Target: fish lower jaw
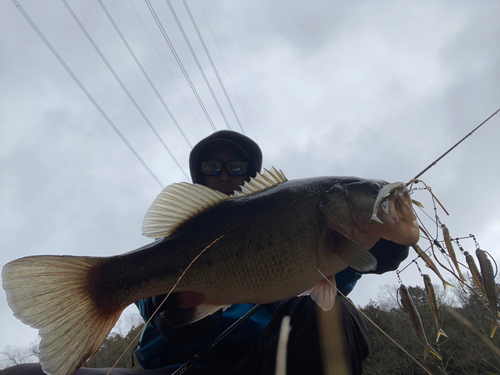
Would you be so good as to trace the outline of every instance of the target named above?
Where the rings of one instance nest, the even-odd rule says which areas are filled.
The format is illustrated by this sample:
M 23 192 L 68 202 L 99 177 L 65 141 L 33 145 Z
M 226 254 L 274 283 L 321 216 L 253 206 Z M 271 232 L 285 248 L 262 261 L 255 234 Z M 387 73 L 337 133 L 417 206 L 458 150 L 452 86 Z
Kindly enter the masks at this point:
M 416 220 L 412 222 L 403 221 L 399 221 L 395 221 L 393 225 L 388 225 L 385 230 L 381 237 L 385 239 L 396 243 L 400 245 L 407 246 L 411 246 L 419 242 L 420 236 L 420 232 L 418 224 Z

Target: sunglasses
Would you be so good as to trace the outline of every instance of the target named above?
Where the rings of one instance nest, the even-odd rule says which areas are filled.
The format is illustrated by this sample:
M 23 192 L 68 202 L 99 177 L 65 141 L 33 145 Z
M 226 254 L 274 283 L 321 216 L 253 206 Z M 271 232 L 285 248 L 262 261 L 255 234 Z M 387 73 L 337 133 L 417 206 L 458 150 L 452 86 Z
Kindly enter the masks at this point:
M 201 163 L 201 170 L 203 174 L 209 176 L 213 176 L 217 175 L 221 173 L 223 166 L 229 174 L 235 176 L 241 176 L 247 173 L 248 166 L 248 162 L 240 161 L 232 161 L 224 163 L 225 162 L 211 161 L 205 161 Z

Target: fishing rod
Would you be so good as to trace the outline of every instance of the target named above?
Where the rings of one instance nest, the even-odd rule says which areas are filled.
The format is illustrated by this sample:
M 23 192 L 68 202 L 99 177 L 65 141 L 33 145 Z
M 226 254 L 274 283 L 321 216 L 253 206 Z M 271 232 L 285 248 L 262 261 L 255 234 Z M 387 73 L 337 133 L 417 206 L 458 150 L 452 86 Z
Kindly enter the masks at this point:
M 258 310 L 263 305 L 257 304 L 249 311 L 230 326 L 207 346 L 176 370 L 172 375 L 179 375 L 183 374 L 187 371 L 214 347 L 228 335 L 238 327 Z M 454 145 L 416 176 L 406 184 L 407 186 L 412 182 L 416 180 L 443 158 L 467 138 L 498 113 L 500 108 L 492 114 L 469 133 Z
M 440 160 L 450 152 L 462 142 L 471 135 L 478 129 L 493 117 L 499 112 L 500 112 L 500 108 L 496 111 L 485 120 L 469 133 L 458 142 L 449 149 L 421 172 L 406 184 L 407 186 L 412 182 L 416 180 L 427 171 L 432 167 L 437 164 Z
M 183 374 L 196 363 L 206 354 L 221 341 L 235 329 L 239 326 L 257 311 L 263 304 L 257 304 L 230 326 L 216 338 L 206 347 L 199 352 L 198 354 L 194 355 L 191 359 L 186 362 L 178 369 L 170 375 L 179 375 Z

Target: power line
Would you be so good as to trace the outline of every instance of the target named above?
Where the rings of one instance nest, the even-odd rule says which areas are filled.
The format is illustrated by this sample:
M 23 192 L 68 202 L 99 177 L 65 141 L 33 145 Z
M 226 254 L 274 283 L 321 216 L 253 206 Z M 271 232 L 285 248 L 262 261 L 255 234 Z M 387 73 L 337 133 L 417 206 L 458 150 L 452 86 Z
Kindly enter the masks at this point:
M 244 106 L 233 79 L 228 68 L 222 53 L 216 39 L 212 29 L 208 20 L 201 4 L 198 0 L 198 3 L 211 34 L 216 46 L 218 50 L 224 65 L 230 79 L 233 87 L 235 91 L 246 118 L 253 132 L 255 133 L 252 124 L 246 111 Z
M 165 149 L 169 154 L 186 178 L 189 181 L 189 177 L 161 137 L 140 107 L 133 97 L 109 63 L 98 47 L 77 16 L 69 5 L 66 0 L 61 0 L 73 18 L 87 38 L 110 71 L 119 84 L 143 118 Z
M 194 18 L 186 1 L 187 0 L 182 0 L 188 14 L 198 36 L 204 49 L 207 56 L 216 76 L 219 83 L 228 102 L 234 116 L 243 134 L 245 134 L 244 130 L 230 98 L 221 79 L 221 78 L 209 52 L 209 51 L 201 34 Z
M 178 18 L 174 8 L 173 7 L 170 0 L 166 0 L 168 6 L 185 41 L 198 68 L 207 86 L 212 97 L 215 102 L 218 109 L 227 127 L 231 129 L 228 121 L 213 90 L 211 85 L 206 76 L 204 71 L 188 38 L 181 23 Z
M 180 88 L 176 80 L 172 74 L 162 55 L 159 50 L 159 49 L 151 36 L 143 21 L 139 15 L 132 1 L 133 0 L 128 0 L 131 5 L 144 30 L 148 36 L 164 65 L 172 80 L 175 84 L 191 113 L 194 119 L 200 128 L 203 133 L 205 133 L 193 111 L 192 107 L 188 102 L 184 94 Z
M 44 35 L 20 5 L 17 0 L 12 0 L 13 3 L 46 45 L 56 58 L 61 64 L 92 103 L 120 138 L 139 161 L 161 187 L 164 186 L 157 177 L 122 134 L 112 121 L 87 90 L 57 52 Z
M 214 132 L 218 130 L 217 129 L 214 124 L 199 95 L 190 78 L 174 48 L 161 22 L 152 5 L 149 0 L 145 0 L 147 5 L 157 24 L 163 36 L 175 58 L 177 62 L 187 81 L 207 118 Z
M 170 110 L 158 91 L 150 78 L 130 46 L 114 21 L 114 20 L 101 0 L 98 0 L 99 3 L 118 34 L 141 71 L 150 85 L 165 109 L 185 140 L 188 144 L 191 149 L 192 146 L 188 139 Z

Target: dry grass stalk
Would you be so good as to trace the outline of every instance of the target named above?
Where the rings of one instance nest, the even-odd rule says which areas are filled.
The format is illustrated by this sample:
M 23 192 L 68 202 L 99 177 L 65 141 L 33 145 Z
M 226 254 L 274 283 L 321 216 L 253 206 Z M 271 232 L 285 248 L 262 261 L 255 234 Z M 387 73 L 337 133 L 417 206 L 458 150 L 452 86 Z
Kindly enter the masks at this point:
M 276 370 L 275 375 L 286 375 L 286 369 L 287 347 L 289 335 L 291 329 L 290 324 L 290 316 L 285 316 L 282 321 L 281 325 L 279 338 L 278 343 L 276 361 Z
M 323 357 L 323 366 L 325 375 L 351 375 L 350 366 L 346 355 L 345 342 L 345 333 L 342 324 L 341 310 L 337 302 L 330 311 L 324 311 L 320 308 L 317 309 L 318 325 L 321 341 Z

